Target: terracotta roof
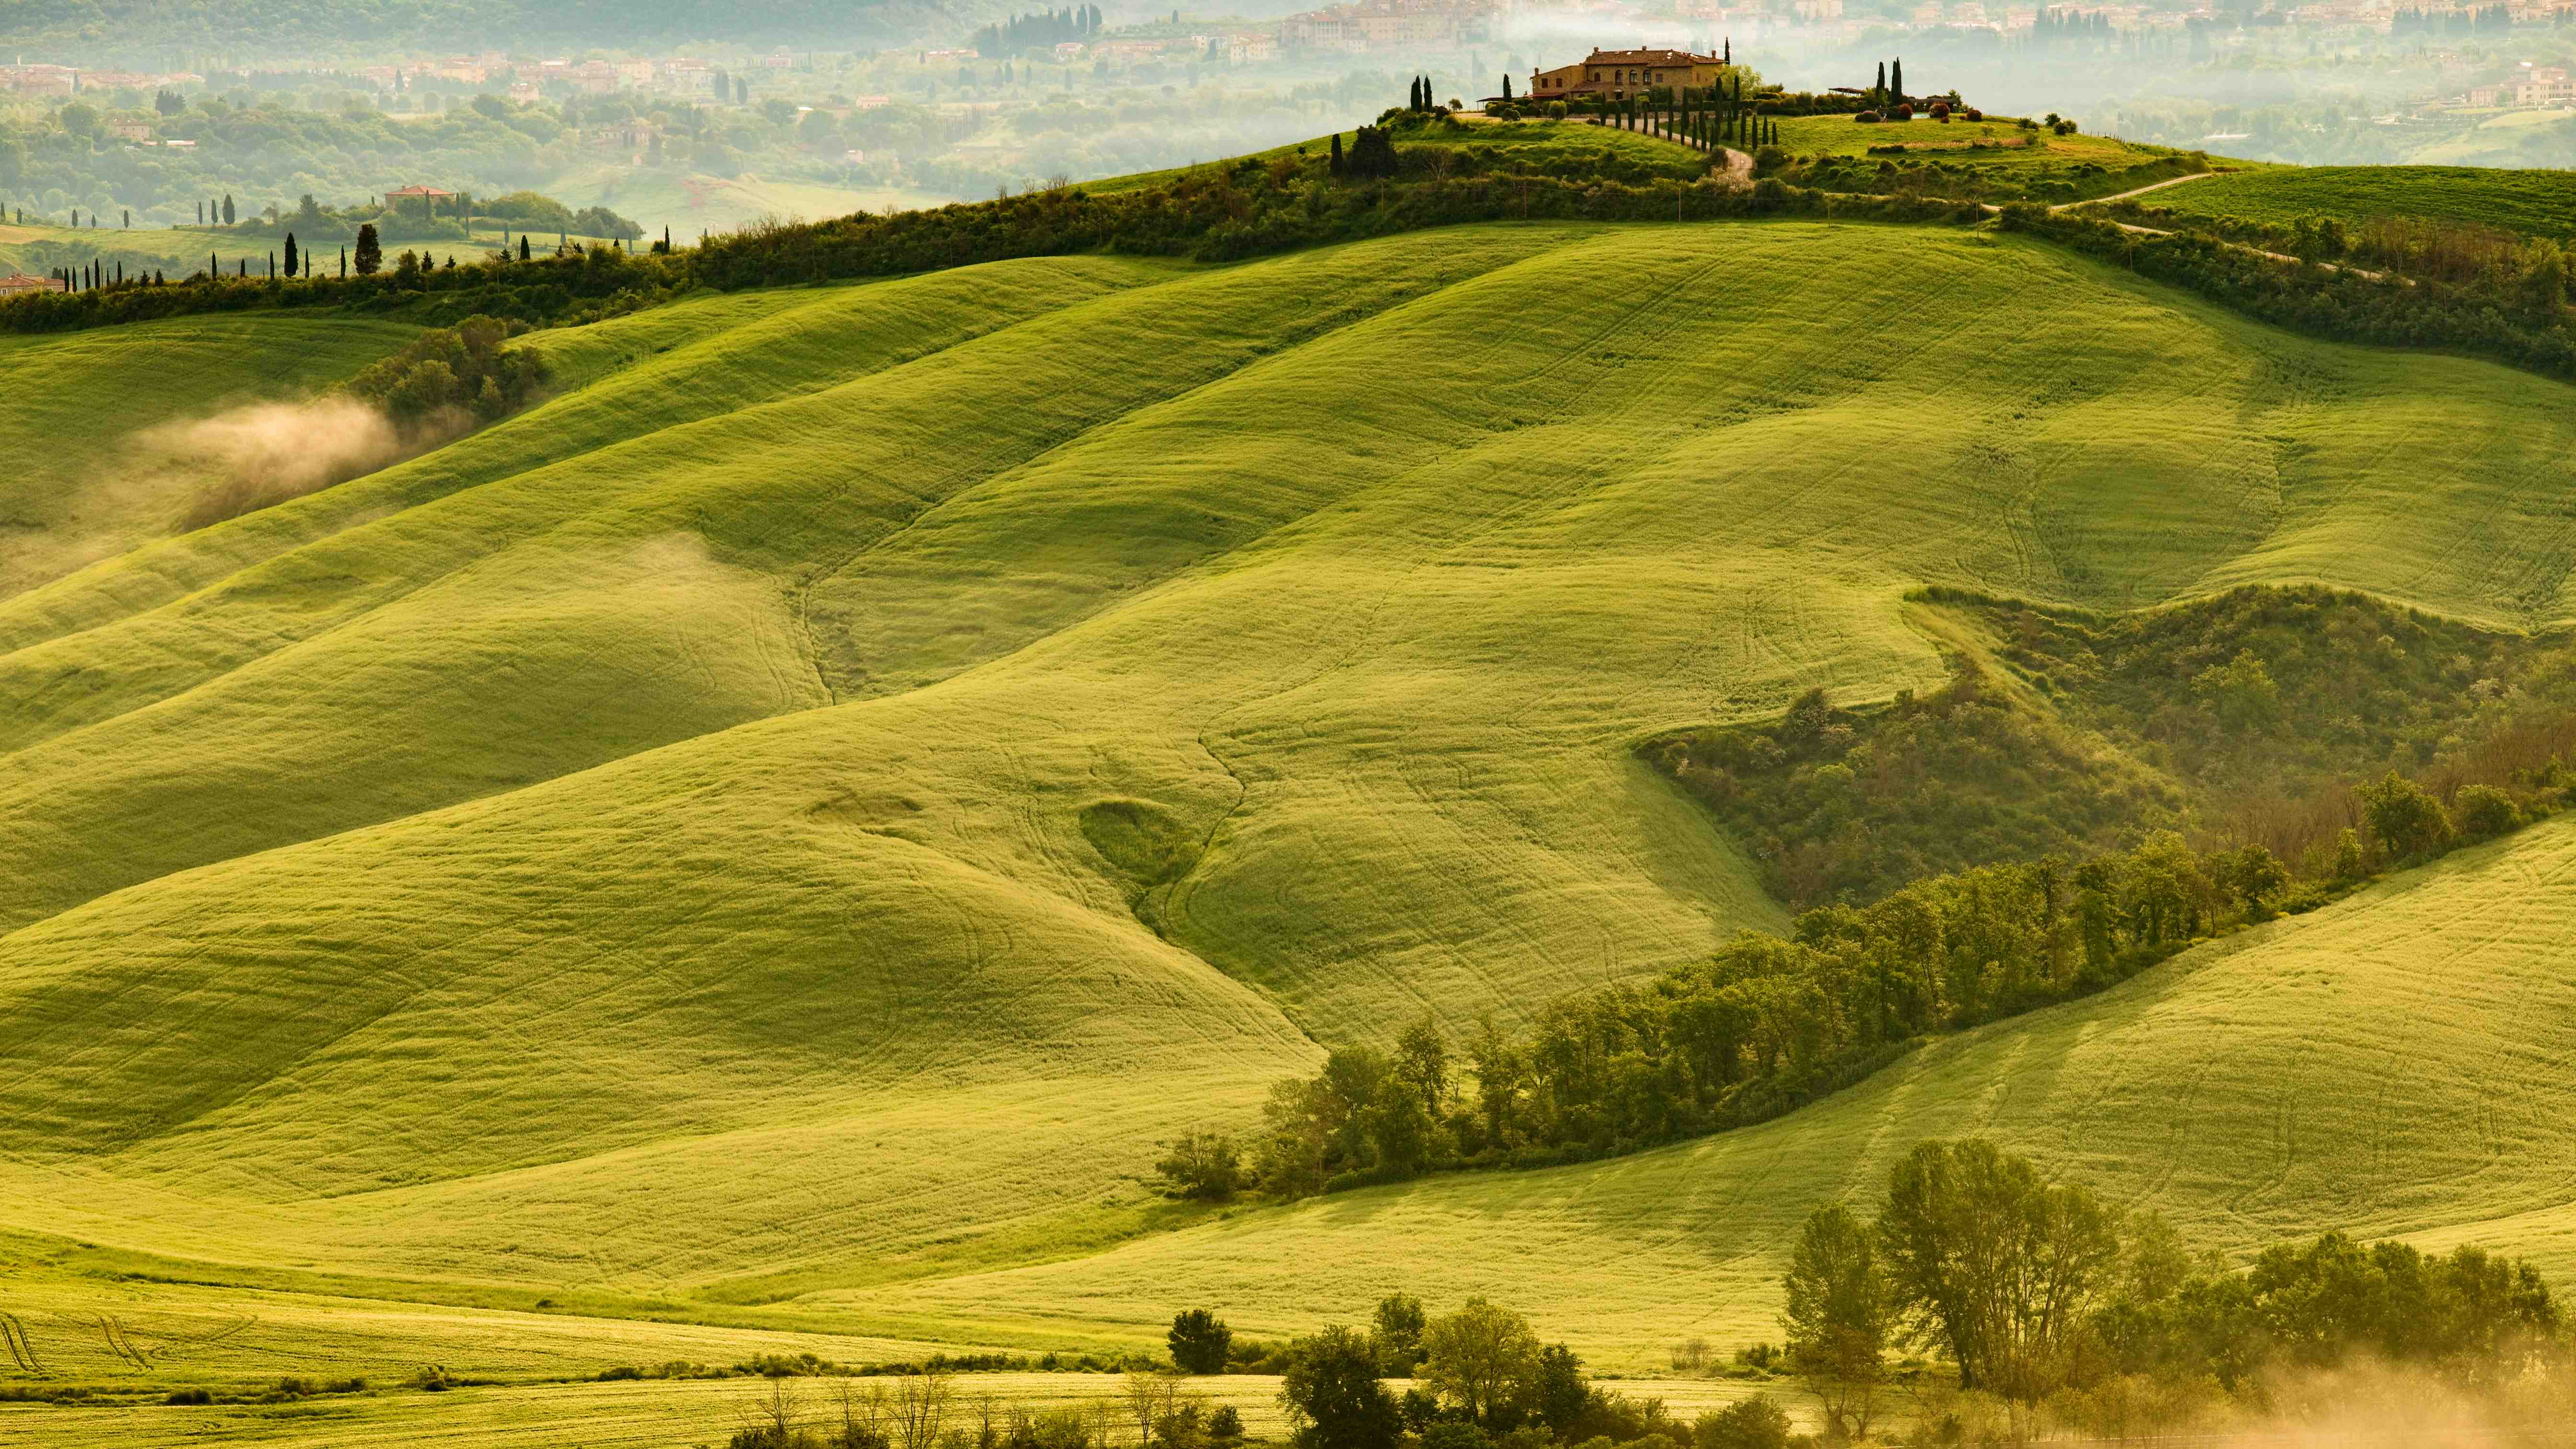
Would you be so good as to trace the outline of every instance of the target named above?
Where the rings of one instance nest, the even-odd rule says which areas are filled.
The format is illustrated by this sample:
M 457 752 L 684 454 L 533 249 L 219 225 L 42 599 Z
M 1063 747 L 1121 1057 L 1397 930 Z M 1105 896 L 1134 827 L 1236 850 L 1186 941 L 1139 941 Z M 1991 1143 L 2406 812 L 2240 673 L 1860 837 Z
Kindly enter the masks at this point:
M 1721 64 L 1719 56 L 1701 56 L 1685 51 L 1648 49 L 1608 51 L 1596 49 L 1582 64 L 1665 66 L 1686 66 L 1694 64 Z
M 52 278 L 32 276 L 21 272 L 14 272 L 8 276 L 0 277 L 0 292 L 17 292 L 33 290 L 62 290 L 64 284 Z
M 423 185 L 412 185 L 385 193 L 389 197 L 444 197 L 453 196 L 452 192 L 438 189 Z

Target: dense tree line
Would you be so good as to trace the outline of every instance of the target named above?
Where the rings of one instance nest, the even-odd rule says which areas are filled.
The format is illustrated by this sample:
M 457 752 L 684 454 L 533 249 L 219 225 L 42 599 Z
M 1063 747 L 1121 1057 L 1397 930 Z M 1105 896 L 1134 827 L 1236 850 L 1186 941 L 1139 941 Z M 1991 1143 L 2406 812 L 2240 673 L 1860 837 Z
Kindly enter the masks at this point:
M 1647 982 L 1572 994 L 1544 1005 L 1518 1035 L 1489 1022 L 1461 1045 L 1427 1020 L 1407 1029 L 1390 1052 L 1358 1045 L 1333 1051 L 1316 1077 L 1277 1083 L 1250 1153 L 1253 1181 L 1281 1197 L 1409 1178 L 1437 1168 L 1536 1164 L 1599 1156 L 1766 1119 L 1865 1075 L 1930 1036 L 2001 1018 L 2117 981 L 2222 926 L 2273 913 L 2291 881 L 2261 847 L 2200 853 L 2167 832 L 2136 848 L 2071 865 L 2060 859 L 1973 869 L 1917 882 L 1867 906 L 1825 906 L 1800 916 L 1789 939 L 1746 932 L 1710 957 Z M 1226 1155 L 1201 1136 L 1165 1174 L 1178 1192 L 1209 1192 L 1191 1165 Z
M 1217 1199 L 1249 1186 L 1287 1197 L 1412 1178 L 1437 1169 L 1532 1165 L 1597 1157 L 1770 1118 L 1865 1076 L 1932 1036 L 2011 1016 L 2121 981 L 2197 940 L 2327 902 L 2378 871 L 2506 832 L 2561 801 L 2576 718 L 2557 706 L 2563 673 L 2527 714 L 2490 715 L 2500 750 L 2462 755 L 2426 783 L 2392 769 L 2336 790 L 2351 806 L 2289 863 L 2259 840 L 2225 839 L 2197 848 L 2172 829 L 2151 830 L 2132 848 L 1961 868 L 1802 912 L 1786 938 L 1747 932 L 1708 958 L 1640 983 L 1574 993 L 1544 1005 L 1518 1034 L 1489 1021 L 1461 1044 L 1428 1018 L 1402 1031 L 1389 1051 L 1361 1044 L 1332 1051 L 1318 1075 L 1276 1083 L 1249 1145 L 1204 1132 L 1181 1140 L 1159 1166 L 1171 1192 Z M 1729 740 L 1744 753 L 1771 752 L 1821 790 L 1856 794 L 1860 753 L 1820 692 L 1802 699 L 1775 725 Z M 2279 710 L 2279 692 L 2256 654 L 2246 650 L 2187 675 L 2188 686 L 2228 729 L 2259 728 L 2247 713 Z M 1889 710 L 1898 731 L 1921 724 L 1941 736 L 1947 714 L 1979 711 L 1972 677 L 1949 693 Z M 1696 785 L 1713 766 L 1687 754 L 1667 767 Z M 2031 739 L 2013 735 L 1995 753 L 2013 754 Z M 2463 765 L 2490 760 L 2485 779 Z
M 2046 1405 L 2061 1425 L 2108 1436 L 2175 1432 L 2222 1394 L 2262 1407 L 2277 1369 L 2327 1369 L 2366 1358 L 2381 1366 L 2416 1366 L 2473 1389 L 2530 1374 L 2561 1375 L 2572 1365 L 2561 1308 L 2538 1271 L 2467 1244 L 2439 1257 L 2399 1242 L 2362 1245 L 2340 1234 L 2268 1247 L 2242 1272 L 2214 1252 L 2193 1253 L 2171 1225 L 2152 1215 L 2125 1213 L 2082 1184 L 2048 1181 L 2032 1163 L 1981 1140 L 1921 1143 L 1895 1165 L 1871 1220 L 1838 1201 L 1817 1208 L 1801 1226 L 1783 1283 L 1788 1360 L 1816 1391 L 1834 1437 L 1861 1439 L 1887 1410 L 1896 1350 L 1926 1349 L 1948 1365 L 1962 1388 L 2019 1407 Z
M 1027 49 L 1050 47 L 1060 43 L 1087 40 L 1100 34 L 1104 20 L 1099 6 L 1084 4 L 1057 10 L 1012 15 L 1006 20 L 987 25 L 976 31 L 972 42 L 981 56 L 998 59 L 1016 56 Z

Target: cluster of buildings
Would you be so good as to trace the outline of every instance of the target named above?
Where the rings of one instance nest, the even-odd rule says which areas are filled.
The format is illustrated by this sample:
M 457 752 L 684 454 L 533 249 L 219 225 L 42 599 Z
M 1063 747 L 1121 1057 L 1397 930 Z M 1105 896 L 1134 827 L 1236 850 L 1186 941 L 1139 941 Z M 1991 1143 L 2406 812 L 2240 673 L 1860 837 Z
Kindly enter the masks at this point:
M 2466 97 L 2467 104 L 2471 109 L 2511 108 L 2552 108 L 2576 105 L 2576 82 L 2565 67 L 2532 65 L 2526 62 L 2515 76 L 2499 83 L 2469 88 Z
M 1357 0 L 1287 17 L 1277 28 L 1280 42 L 1313 50 L 1350 52 L 1464 45 L 1488 41 L 1499 6 L 1491 0 Z
M 191 73 L 146 73 L 90 69 L 50 64 L 14 64 L 0 67 L 0 90 L 26 96 L 44 98 L 67 98 L 85 91 L 146 90 L 204 84 L 204 77 Z

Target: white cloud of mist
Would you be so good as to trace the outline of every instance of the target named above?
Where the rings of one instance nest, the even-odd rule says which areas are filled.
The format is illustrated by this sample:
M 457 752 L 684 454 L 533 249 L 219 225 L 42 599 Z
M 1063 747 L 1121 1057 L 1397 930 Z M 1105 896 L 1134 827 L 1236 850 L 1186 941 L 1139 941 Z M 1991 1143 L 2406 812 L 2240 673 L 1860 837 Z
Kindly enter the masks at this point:
M 156 502 L 175 511 L 174 527 L 189 532 L 356 478 L 439 445 L 469 427 L 468 419 L 439 417 L 420 427 L 398 428 L 376 408 L 355 399 L 335 395 L 297 401 L 263 401 L 144 429 L 125 440 L 113 490 L 140 503 Z

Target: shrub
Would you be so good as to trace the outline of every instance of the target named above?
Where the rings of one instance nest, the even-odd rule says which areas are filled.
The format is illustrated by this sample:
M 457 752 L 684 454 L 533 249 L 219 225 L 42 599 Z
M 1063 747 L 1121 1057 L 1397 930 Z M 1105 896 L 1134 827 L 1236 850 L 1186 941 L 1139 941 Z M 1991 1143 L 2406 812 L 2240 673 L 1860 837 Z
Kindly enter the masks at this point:
M 1692 1428 L 1693 1449 L 1786 1449 L 1790 1435 L 1790 1420 L 1785 1410 L 1761 1393 L 1700 1417 Z
M 1547 114 L 1551 120 L 1565 120 L 1568 114 L 1567 104 L 1562 100 L 1549 103 Z
M 1166 1339 L 1173 1364 L 1185 1373 L 1199 1375 L 1223 1373 L 1232 1336 L 1226 1324 L 1206 1309 L 1192 1309 L 1176 1314 Z
M 1222 1444 L 1240 1441 L 1245 1436 L 1240 1414 L 1236 1406 L 1230 1405 L 1219 1405 L 1211 1414 L 1206 1426 L 1209 1439 L 1215 1443 Z
M 1394 1449 L 1402 1426 L 1395 1402 L 1379 1378 L 1375 1350 L 1362 1336 L 1343 1326 L 1334 1326 L 1295 1344 L 1282 1377 L 1280 1398 L 1295 1429 L 1296 1442 L 1307 1449 Z
M 2471 839 L 2486 839 L 2508 832 L 2520 823 L 2519 813 L 2511 797 L 2502 790 L 2490 785 L 2477 784 L 2463 787 L 2455 797 L 2454 808 L 2461 835 Z
M 1893 117 L 1898 120 L 1912 120 L 1914 111 L 1910 103 L 1900 103 L 1893 109 Z
M 1439 1420 L 1431 1423 L 1419 1432 L 1420 1449 L 1489 1449 L 1491 1441 L 1485 1430 L 1475 1424 L 1454 1420 Z
M 1964 115 L 1967 120 L 1973 122 L 1981 122 L 1984 118 L 1981 109 L 1971 107 L 1965 110 Z
M 213 1401 L 211 1393 L 203 1388 L 189 1388 L 172 1392 L 162 1401 L 168 1405 L 199 1406 L 210 1405 Z
M 1171 1150 L 1155 1167 L 1169 1196 L 1219 1203 L 1233 1196 L 1242 1184 L 1240 1155 L 1234 1143 L 1223 1135 L 1212 1133 L 1190 1133 L 1171 1145 Z
M 2450 824 L 2438 802 L 2418 784 L 2391 770 L 2378 782 L 2358 789 L 2366 827 L 2392 857 L 2402 858 L 2432 851 L 2448 841 L 2451 833 Z
M 1856 123 L 1863 124 L 1876 124 L 1882 121 L 1882 116 L 1875 110 L 1866 110 L 1854 114 L 1853 118 Z

